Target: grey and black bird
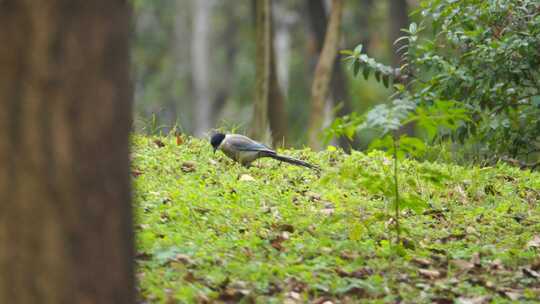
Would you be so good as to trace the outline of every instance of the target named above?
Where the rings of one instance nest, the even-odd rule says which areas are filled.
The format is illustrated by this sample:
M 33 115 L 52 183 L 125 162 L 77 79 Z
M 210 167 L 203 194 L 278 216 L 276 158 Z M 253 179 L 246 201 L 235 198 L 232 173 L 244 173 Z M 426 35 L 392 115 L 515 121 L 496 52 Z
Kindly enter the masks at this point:
M 312 169 L 318 170 L 318 167 L 301 160 L 279 154 L 267 146 L 245 136 L 237 134 L 232 134 L 216 133 L 211 136 L 210 142 L 214 149 L 214 152 L 221 150 L 225 155 L 244 166 L 248 167 L 254 161 L 260 158 L 268 157 L 295 165 L 302 166 Z

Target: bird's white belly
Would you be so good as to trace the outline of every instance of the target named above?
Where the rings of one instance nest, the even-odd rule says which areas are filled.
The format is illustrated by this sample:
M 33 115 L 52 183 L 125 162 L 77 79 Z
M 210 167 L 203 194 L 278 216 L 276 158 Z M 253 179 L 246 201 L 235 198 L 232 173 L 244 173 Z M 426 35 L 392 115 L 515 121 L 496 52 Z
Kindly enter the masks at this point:
M 238 153 L 238 161 L 243 164 L 246 165 L 252 162 L 258 158 L 258 156 L 259 152 L 255 151 L 243 151 Z

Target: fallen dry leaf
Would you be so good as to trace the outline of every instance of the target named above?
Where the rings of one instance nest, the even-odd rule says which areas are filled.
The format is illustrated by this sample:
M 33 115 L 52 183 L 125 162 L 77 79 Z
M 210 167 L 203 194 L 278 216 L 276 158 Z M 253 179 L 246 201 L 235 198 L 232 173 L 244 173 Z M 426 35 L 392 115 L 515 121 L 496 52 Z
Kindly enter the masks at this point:
M 470 262 L 472 263 L 476 266 L 480 266 L 480 254 L 478 252 L 474 252 L 472 256 Z
M 192 265 L 196 263 L 191 259 L 191 257 L 185 254 L 177 254 L 174 258 L 174 260 L 173 261 L 182 263 L 186 265 Z
M 502 293 L 511 300 L 514 301 L 515 301 L 519 300 L 522 296 L 522 292 L 521 290 L 511 289 L 504 289 L 506 290 L 502 290 Z
M 360 279 L 363 279 L 373 274 L 373 270 L 368 267 L 363 267 L 351 272 L 348 272 L 341 269 L 336 269 L 337 274 L 341 277 L 348 277 Z
M 240 301 L 242 299 L 249 294 L 249 290 L 245 289 L 239 289 L 228 287 L 227 287 L 220 293 L 219 298 L 221 300 L 227 302 L 231 302 L 236 303 Z
M 136 252 L 135 257 L 136 260 L 150 260 L 152 257 L 152 255 L 148 253 L 144 252 Z
M 315 304 L 334 304 L 330 298 L 326 297 L 320 297 L 315 299 L 310 303 Z
M 196 168 L 196 163 L 192 161 L 187 161 L 182 163 L 181 168 L 182 171 L 187 173 L 190 172 L 194 172 Z
M 491 297 L 489 296 L 480 296 L 476 297 L 469 298 L 465 297 L 460 297 L 456 299 L 456 303 L 463 304 L 483 304 L 488 303 L 491 301 Z
M 523 273 L 533 278 L 540 278 L 540 272 L 538 271 L 536 271 L 530 268 L 529 268 L 526 267 L 522 269 Z
M 309 191 L 305 193 L 305 195 L 309 200 L 313 202 L 322 200 L 321 199 L 321 195 L 317 193 L 310 191 Z
M 413 258 L 411 261 L 418 265 L 422 267 L 427 267 L 431 265 L 432 263 L 429 259 L 423 258 Z
M 165 144 L 163 143 L 164 142 L 158 139 L 156 139 L 155 141 L 154 139 L 154 144 L 158 147 L 160 148 L 165 147 Z
M 490 264 L 491 268 L 494 270 L 504 270 L 504 266 L 501 260 L 499 259 L 494 259 Z
M 345 260 L 354 260 L 358 258 L 359 256 L 359 254 L 358 253 L 345 250 L 340 253 L 340 257 Z
M 283 251 L 284 247 L 283 249 L 282 243 L 287 240 L 289 239 L 289 233 L 285 231 L 283 232 L 274 238 L 270 240 L 270 243 L 273 248 L 279 251 Z
M 459 260 L 452 260 L 450 263 L 457 268 L 462 271 L 467 271 L 473 268 L 474 268 L 475 265 L 473 263 L 463 260 L 457 259 Z
M 242 174 L 239 179 L 239 181 L 255 181 L 255 177 L 254 179 L 251 175 L 246 174 Z
M 179 145 L 183 144 L 184 141 L 181 135 L 177 135 L 176 138 L 176 144 Z
M 466 233 L 472 235 L 478 236 L 479 235 L 477 231 L 474 227 L 470 226 L 469 225 L 466 229 Z
M 284 223 L 286 224 L 278 224 L 280 225 L 274 224 L 272 226 L 273 228 L 278 230 L 281 231 L 285 231 L 291 233 L 295 232 L 293 231 L 295 230 L 293 225 Z
M 287 297 L 296 301 L 300 301 L 301 300 L 301 296 L 300 293 L 293 291 L 287 293 Z
M 441 272 L 437 270 L 427 269 L 418 269 L 418 270 L 421 275 L 430 279 L 436 279 L 441 277 Z
M 436 298 L 431 299 L 431 302 L 437 304 L 454 304 L 454 300 L 450 298 L 440 297 Z
M 527 243 L 527 247 L 529 248 L 531 247 L 540 248 L 540 235 L 536 235 Z

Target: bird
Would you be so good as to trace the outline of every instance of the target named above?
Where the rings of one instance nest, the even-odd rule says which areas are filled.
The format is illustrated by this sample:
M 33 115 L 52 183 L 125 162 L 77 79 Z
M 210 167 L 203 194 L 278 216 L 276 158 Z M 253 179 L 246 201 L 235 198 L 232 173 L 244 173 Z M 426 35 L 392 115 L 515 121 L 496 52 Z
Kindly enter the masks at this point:
M 218 132 L 211 135 L 210 142 L 213 147 L 214 153 L 218 150 L 220 150 L 228 157 L 246 167 L 250 166 L 252 162 L 260 158 L 269 157 L 283 162 L 316 170 L 320 169 L 316 166 L 308 163 L 288 156 L 278 154 L 278 153 L 269 147 L 246 136 L 238 134 L 226 134 Z

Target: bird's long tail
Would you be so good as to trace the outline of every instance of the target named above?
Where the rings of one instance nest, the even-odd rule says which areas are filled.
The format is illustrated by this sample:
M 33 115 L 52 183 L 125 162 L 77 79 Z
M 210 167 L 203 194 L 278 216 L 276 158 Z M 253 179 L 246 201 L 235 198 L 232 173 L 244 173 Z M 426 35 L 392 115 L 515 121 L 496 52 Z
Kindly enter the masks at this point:
M 276 154 L 268 154 L 267 156 L 275 159 L 281 161 L 289 163 L 294 165 L 303 166 L 312 169 L 316 170 L 320 170 L 320 168 L 316 166 L 298 159 L 282 155 Z

